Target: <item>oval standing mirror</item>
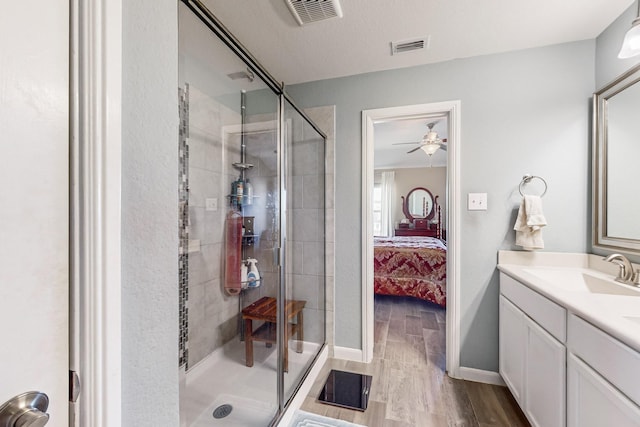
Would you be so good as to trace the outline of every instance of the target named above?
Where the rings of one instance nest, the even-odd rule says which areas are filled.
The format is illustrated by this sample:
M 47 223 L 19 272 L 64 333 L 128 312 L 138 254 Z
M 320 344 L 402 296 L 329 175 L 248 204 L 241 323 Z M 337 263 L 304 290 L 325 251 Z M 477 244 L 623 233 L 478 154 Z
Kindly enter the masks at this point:
M 421 187 L 416 187 L 409 192 L 405 200 L 403 200 L 403 211 L 406 217 L 411 221 L 415 219 L 432 219 L 435 213 L 434 206 L 434 197 L 428 189 Z
M 635 253 L 640 252 L 640 223 L 637 219 L 640 208 L 640 200 L 634 196 L 636 183 L 640 178 L 640 171 L 637 167 L 637 160 L 640 156 L 640 122 L 637 117 L 640 110 L 640 66 L 636 66 L 612 83 L 594 94 L 594 121 L 595 125 L 593 138 L 594 144 L 594 200 L 593 225 L 594 247 Z

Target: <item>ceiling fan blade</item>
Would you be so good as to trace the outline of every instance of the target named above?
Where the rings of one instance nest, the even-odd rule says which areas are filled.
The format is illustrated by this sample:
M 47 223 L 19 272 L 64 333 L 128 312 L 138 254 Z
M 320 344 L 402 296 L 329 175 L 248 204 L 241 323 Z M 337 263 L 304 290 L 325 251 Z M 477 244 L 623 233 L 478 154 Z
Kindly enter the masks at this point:
M 407 154 L 413 153 L 414 152 L 418 150 L 423 146 L 421 144 L 420 146 L 413 149 L 407 152 Z
M 444 150 L 442 151 L 447 151 L 447 145 L 445 144 L 440 144 L 440 149 Z
M 395 143 L 390 144 L 392 145 L 404 145 L 415 144 L 419 144 L 422 142 L 420 141 L 417 141 L 413 142 L 407 142 Z

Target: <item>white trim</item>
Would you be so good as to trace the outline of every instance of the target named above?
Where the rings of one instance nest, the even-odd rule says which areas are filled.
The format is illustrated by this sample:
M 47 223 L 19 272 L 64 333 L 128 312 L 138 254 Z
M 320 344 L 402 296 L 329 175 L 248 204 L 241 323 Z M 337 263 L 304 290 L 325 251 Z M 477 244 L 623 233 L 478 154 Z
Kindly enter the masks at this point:
M 362 361 L 369 364 L 373 358 L 374 334 L 374 309 L 373 286 L 373 244 L 372 240 L 373 232 L 373 220 L 371 211 L 374 180 L 374 121 L 385 109 L 379 110 L 363 110 L 362 115 L 362 173 L 363 177 L 362 186 L 362 294 Z
M 500 374 L 497 372 L 482 370 L 474 368 L 464 367 L 460 367 L 458 371 L 460 375 L 460 379 L 477 382 L 501 386 L 506 386 L 506 385 Z
M 461 102 L 457 100 L 444 102 L 366 110 L 362 111 L 362 168 L 363 172 L 362 191 L 362 335 L 363 362 L 370 362 L 373 358 L 374 324 L 373 259 L 372 220 L 369 208 L 373 189 L 374 123 L 407 118 L 415 118 L 446 114 L 449 118 L 449 135 L 447 147 L 448 158 L 447 173 L 447 240 L 448 244 L 447 265 L 447 288 L 446 363 L 449 376 L 459 378 L 460 337 L 459 292 L 460 262 L 459 254 L 460 242 L 460 210 L 459 206 L 460 194 Z
M 300 408 L 308 395 L 315 382 L 326 362 L 328 358 L 328 346 L 325 345 L 323 349 L 320 353 L 309 373 L 291 401 L 277 425 L 280 426 L 288 426 L 296 410 Z
M 447 235 L 448 248 L 447 259 L 447 289 L 446 338 L 446 362 L 448 373 L 451 377 L 458 378 L 460 365 L 460 284 L 461 212 L 462 208 L 459 204 L 461 199 L 460 176 L 461 142 L 461 101 L 453 101 L 449 113 L 448 167 L 447 165 L 448 183 L 447 209 L 448 217 L 447 222 L 448 226 Z
M 366 362 L 364 358 L 363 351 L 359 349 L 356 349 L 347 347 L 343 347 L 335 346 L 334 349 L 334 359 L 349 360 L 349 361 Z
M 72 169 L 72 257 L 73 273 L 72 288 L 73 308 L 71 365 L 80 372 L 81 392 L 78 403 L 79 413 L 75 421 L 76 425 L 97 427 L 119 425 L 121 421 L 121 173 L 122 0 L 98 0 L 90 2 L 72 0 L 71 26 L 72 30 L 70 67 L 71 71 Z

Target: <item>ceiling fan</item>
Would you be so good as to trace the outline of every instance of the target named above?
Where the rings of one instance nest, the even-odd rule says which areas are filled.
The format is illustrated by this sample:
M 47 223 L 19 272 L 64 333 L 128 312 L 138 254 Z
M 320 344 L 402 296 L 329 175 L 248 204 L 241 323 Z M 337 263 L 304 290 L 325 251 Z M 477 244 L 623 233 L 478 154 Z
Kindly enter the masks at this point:
M 407 152 L 407 154 L 412 153 L 420 149 L 421 149 L 430 156 L 434 154 L 438 149 L 443 149 L 445 152 L 447 148 L 446 143 L 448 139 L 440 139 L 436 131 L 433 131 L 433 128 L 437 122 L 431 122 L 427 124 L 429 130 L 423 137 L 421 141 L 413 142 L 399 143 L 395 143 L 391 145 L 419 144 L 419 146 Z

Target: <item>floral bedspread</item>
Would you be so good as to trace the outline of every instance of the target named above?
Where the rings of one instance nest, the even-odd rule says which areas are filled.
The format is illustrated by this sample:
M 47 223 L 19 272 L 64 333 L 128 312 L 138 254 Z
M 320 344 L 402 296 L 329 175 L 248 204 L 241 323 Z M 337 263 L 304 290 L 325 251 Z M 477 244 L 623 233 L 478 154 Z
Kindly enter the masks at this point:
M 404 296 L 410 296 L 433 302 L 442 306 L 446 306 L 446 244 L 439 239 L 428 237 L 415 237 L 396 237 L 374 238 L 374 289 L 376 294 Z

